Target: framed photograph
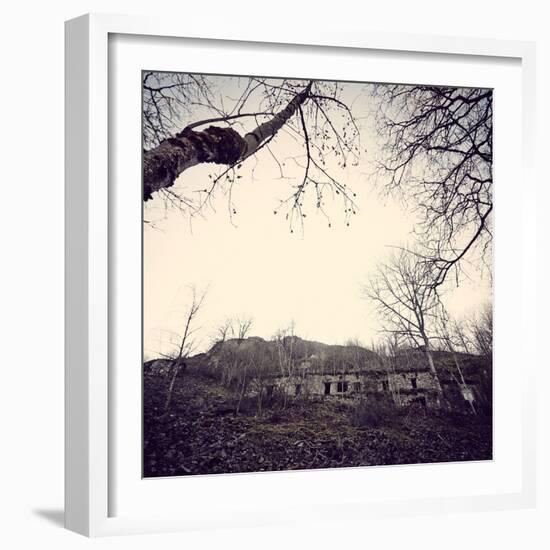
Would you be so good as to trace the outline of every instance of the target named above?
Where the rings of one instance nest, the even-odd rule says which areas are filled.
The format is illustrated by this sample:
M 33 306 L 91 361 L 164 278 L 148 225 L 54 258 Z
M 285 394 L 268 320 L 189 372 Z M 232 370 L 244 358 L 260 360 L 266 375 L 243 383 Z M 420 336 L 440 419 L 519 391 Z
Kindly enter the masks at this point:
M 169 20 L 90 14 L 66 23 L 66 528 L 90 536 L 341 519 L 532 506 L 535 498 L 534 357 L 530 322 L 536 302 L 532 285 L 535 187 L 531 177 L 534 106 L 534 46 L 529 43 L 328 30 L 236 31 L 214 23 L 187 29 Z

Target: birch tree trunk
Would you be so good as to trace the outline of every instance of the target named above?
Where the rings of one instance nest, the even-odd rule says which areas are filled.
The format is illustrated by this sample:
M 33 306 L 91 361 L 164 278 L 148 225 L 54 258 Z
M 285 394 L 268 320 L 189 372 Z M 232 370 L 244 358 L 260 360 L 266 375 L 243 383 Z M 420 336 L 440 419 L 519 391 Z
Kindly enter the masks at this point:
M 307 86 L 289 102 L 287 106 L 269 120 L 259 125 L 252 131 L 243 136 L 230 127 L 223 127 L 211 126 L 201 131 L 195 131 L 190 128 L 186 128 L 171 138 L 166 139 L 156 147 L 143 153 L 143 201 L 151 200 L 153 193 L 165 188 L 172 186 L 179 175 L 190 167 L 203 163 L 212 163 L 230 166 L 244 160 L 256 152 L 262 143 L 276 134 L 306 100 L 310 92 L 313 82 L 309 82 Z
M 430 349 L 426 345 L 426 350 L 425 350 L 428 361 L 429 369 L 433 380 L 437 390 L 439 394 L 442 394 L 442 389 L 437 372 L 435 366 L 432 353 Z
M 424 343 L 426 356 L 428 361 L 429 370 L 438 395 L 438 399 L 440 403 L 445 401 L 442 388 L 433 358 L 433 355 L 430 346 L 429 340 L 426 334 L 422 334 L 422 338 Z
M 163 412 L 163 416 L 165 416 L 169 413 L 173 395 L 174 391 L 175 383 L 181 370 L 183 372 L 186 368 L 186 364 L 184 361 L 183 365 L 179 359 L 174 366 L 173 364 L 173 370 L 171 380 L 168 389 L 167 393 L 164 407 Z

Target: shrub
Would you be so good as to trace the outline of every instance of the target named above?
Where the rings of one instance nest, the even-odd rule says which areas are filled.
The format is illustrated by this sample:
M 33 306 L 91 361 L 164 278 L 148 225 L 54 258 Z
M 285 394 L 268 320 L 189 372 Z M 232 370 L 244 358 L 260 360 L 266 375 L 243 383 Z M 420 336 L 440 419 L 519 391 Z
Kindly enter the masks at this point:
M 283 420 L 283 416 L 280 410 L 276 410 L 271 413 L 267 419 L 270 423 L 276 424 L 282 421 Z
M 366 399 L 361 399 L 353 409 L 351 415 L 351 420 L 353 426 L 360 427 L 379 427 L 393 424 L 398 420 L 399 414 L 399 410 L 392 400 L 384 396 L 374 394 Z
M 257 413 L 257 398 L 248 395 L 243 397 L 235 396 L 227 400 L 228 405 L 232 408 L 234 414 L 249 416 Z

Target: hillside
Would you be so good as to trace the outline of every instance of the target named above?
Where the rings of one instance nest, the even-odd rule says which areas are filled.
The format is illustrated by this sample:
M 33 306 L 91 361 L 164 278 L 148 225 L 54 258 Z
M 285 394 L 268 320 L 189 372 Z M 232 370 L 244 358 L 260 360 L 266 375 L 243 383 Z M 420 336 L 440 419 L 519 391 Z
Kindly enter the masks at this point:
M 399 412 L 381 403 L 378 416 L 363 417 L 340 400 L 291 400 L 284 409 L 279 402 L 266 407 L 259 415 L 253 401 L 245 400 L 236 415 L 236 393 L 191 367 L 177 379 L 172 409 L 168 415 L 162 416 L 166 387 L 165 377 L 151 376 L 146 378 L 144 386 L 144 473 L 145 477 L 158 476 L 226 473 L 361 466 L 492 459 L 491 417 L 474 417 L 458 414 L 428 413 L 420 407 Z
M 292 336 L 270 341 L 255 337 L 218 343 L 207 352 L 180 361 L 160 360 L 147 362 L 144 366 L 144 476 L 182 475 L 418 463 L 492 459 L 492 392 L 490 361 L 477 356 L 436 351 L 433 356 L 444 393 L 440 401 L 427 368 L 425 351 L 418 349 L 401 350 L 389 359 L 359 346 L 329 345 Z M 473 393 L 474 407 L 466 400 L 465 383 Z M 174 383 L 170 407 L 166 410 L 167 394 Z
M 372 351 L 356 345 L 332 345 L 314 341 L 306 340 L 296 336 L 288 336 L 277 340 L 265 340 L 259 337 L 251 337 L 243 340 L 231 339 L 215 345 L 207 354 L 209 365 L 215 365 L 224 360 L 229 355 L 234 354 L 244 357 L 249 357 L 257 363 L 265 365 L 267 372 L 279 372 L 281 354 L 287 360 L 306 369 L 311 372 L 337 368 L 360 368 L 376 370 L 382 368 L 381 358 Z
M 265 371 L 274 374 L 280 373 L 281 353 L 287 360 L 309 372 L 349 371 L 354 369 L 377 372 L 385 372 L 389 367 L 378 354 L 371 350 L 357 345 L 334 345 L 303 339 L 296 336 L 276 340 L 268 340 L 258 337 L 251 337 L 243 339 L 230 339 L 216 344 L 207 352 L 186 359 L 188 365 L 210 370 L 220 366 L 229 356 L 233 358 L 237 357 L 242 361 L 253 361 L 257 366 L 261 364 Z M 478 356 L 462 353 L 453 354 L 444 351 L 432 350 L 436 366 L 443 374 L 456 369 L 455 355 L 462 369 L 469 374 L 477 374 L 482 370 L 490 367 L 484 359 Z M 425 352 L 421 349 L 405 349 L 399 351 L 391 362 L 390 367 L 397 370 L 425 370 L 427 366 Z M 145 363 L 145 372 L 154 367 L 155 363 L 162 364 L 163 360 L 152 360 Z

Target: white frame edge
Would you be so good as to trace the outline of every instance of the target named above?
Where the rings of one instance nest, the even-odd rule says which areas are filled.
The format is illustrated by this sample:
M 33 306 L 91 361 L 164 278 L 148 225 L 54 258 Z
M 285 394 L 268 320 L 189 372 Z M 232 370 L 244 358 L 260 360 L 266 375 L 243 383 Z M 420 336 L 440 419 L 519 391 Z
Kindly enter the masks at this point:
M 234 29 L 222 22 L 210 21 L 204 26 L 196 22 L 185 32 L 180 23 L 166 18 L 89 14 L 66 22 L 65 155 L 66 226 L 65 355 L 65 527 L 78 533 L 89 536 L 187 530 L 205 528 L 207 524 L 190 524 L 184 520 L 115 518 L 108 516 L 109 456 L 108 402 L 108 251 L 108 35 L 112 33 L 213 39 L 378 49 L 385 50 L 517 58 L 522 61 L 523 97 L 523 185 L 529 187 L 523 206 L 527 214 L 535 206 L 534 161 L 535 99 L 535 44 L 530 42 L 383 33 L 349 29 L 344 32 L 307 28 L 278 30 Z M 526 377 L 523 410 L 523 451 L 522 492 L 515 494 L 444 499 L 438 510 L 444 512 L 509 509 L 533 506 L 535 502 L 535 380 L 533 368 Z M 378 502 L 376 509 L 358 506 L 345 511 L 348 518 L 357 519 L 366 516 L 399 516 L 415 513 L 435 513 L 434 500 L 415 501 L 414 511 L 405 503 Z M 535 219 L 526 215 L 528 235 L 535 236 Z M 529 246 L 523 253 L 533 260 L 535 246 Z
M 65 526 L 73 531 L 90 536 L 98 533 L 98 528 L 107 517 L 108 475 L 108 263 L 107 80 L 107 34 L 88 14 L 66 23 L 66 206 L 65 361 L 65 425 L 66 435 L 65 458 Z

